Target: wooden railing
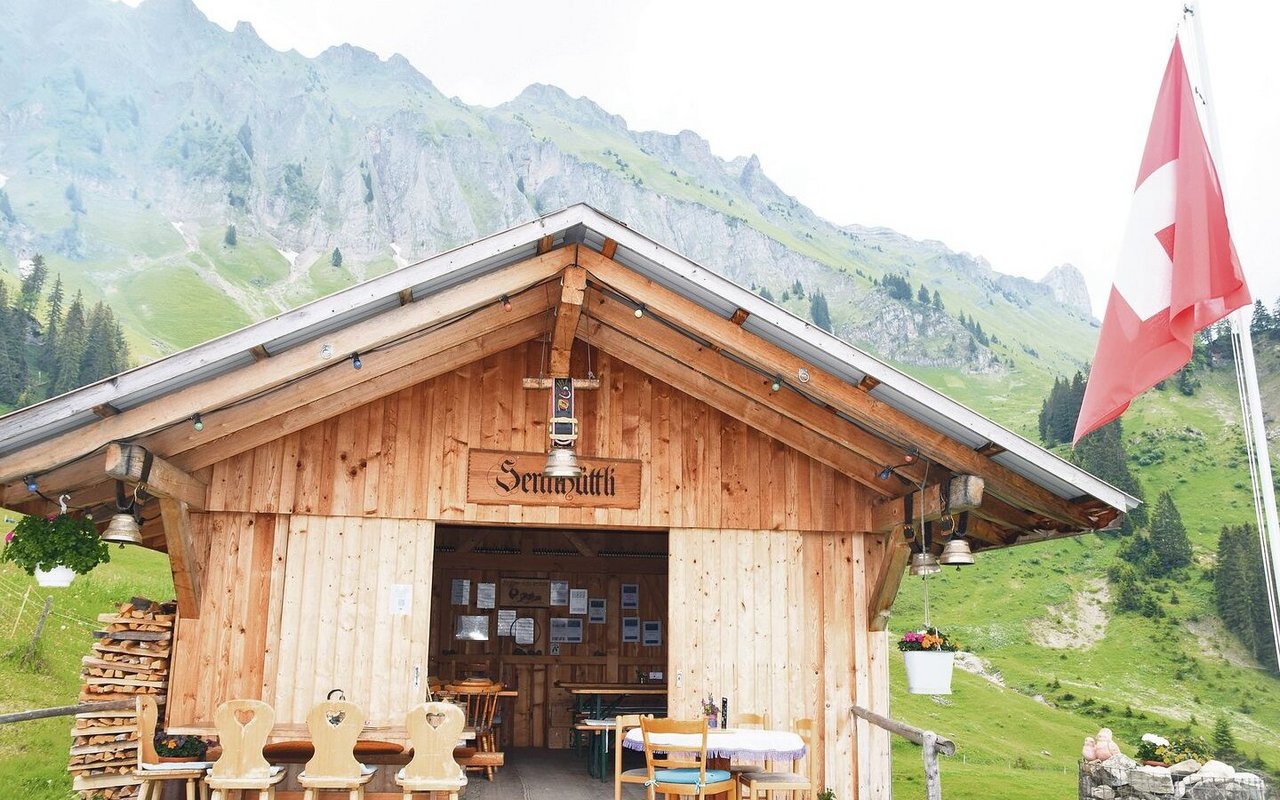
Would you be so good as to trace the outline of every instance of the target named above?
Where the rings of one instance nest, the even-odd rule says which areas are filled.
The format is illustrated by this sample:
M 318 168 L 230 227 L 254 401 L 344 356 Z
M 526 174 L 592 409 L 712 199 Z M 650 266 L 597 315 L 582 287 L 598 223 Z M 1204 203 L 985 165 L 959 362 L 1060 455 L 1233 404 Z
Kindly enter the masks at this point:
M 856 716 L 922 746 L 927 800 L 941 800 L 941 786 L 937 755 L 940 752 L 948 756 L 954 755 L 956 746 L 953 742 L 930 731 L 922 730 L 861 707 L 854 705 L 850 711 Z

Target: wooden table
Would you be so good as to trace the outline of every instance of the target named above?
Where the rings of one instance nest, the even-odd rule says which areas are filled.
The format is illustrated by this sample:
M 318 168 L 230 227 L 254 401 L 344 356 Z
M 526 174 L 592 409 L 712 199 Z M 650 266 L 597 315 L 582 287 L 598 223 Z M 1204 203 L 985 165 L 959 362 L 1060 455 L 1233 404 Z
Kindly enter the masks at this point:
M 557 686 L 574 695 L 577 709 L 593 719 L 602 719 L 615 713 L 616 709 L 629 696 L 666 696 L 668 687 L 664 684 L 616 683 L 589 683 L 557 682 Z M 605 707 L 605 697 L 611 698 L 610 703 Z
M 731 761 L 796 760 L 804 756 L 806 749 L 803 739 L 795 732 L 782 730 L 732 728 L 728 729 L 709 729 L 707 739 L 707 769 L 728 769 Z M 701 734 L 651 734 L 650 738 L 655 750 L 666 752 L 696 752 L 701 749 L 702 739 Z M 638 727 L 627 732 L 622 745 L 628 749 L 644 752 L 643 732 Z

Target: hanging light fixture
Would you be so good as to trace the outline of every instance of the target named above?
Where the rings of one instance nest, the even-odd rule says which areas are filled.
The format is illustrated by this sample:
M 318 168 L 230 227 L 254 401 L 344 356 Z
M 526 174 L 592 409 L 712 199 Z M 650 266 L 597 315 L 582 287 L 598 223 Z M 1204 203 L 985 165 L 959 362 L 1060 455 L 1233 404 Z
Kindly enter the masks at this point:
M 113 543 L 142 545 L 140 524 L 137 518 L 137 494 L 135 490 L 134 501 L 126 501 L 123 481 L 116 481 L 117 511 L 112 517 L 107 527 L 101 535 L 102 540 Z
M 548 425 L 550 444 L 547 461 L 542 472 L 545 477 L 575 478 L 581 475 L 583 470 L 579 465 L 573 448 L 578 436 L 578 421 L 574 415 L 574 390 L 572 380 L 566 377 L 552 378 L 550 419 Z

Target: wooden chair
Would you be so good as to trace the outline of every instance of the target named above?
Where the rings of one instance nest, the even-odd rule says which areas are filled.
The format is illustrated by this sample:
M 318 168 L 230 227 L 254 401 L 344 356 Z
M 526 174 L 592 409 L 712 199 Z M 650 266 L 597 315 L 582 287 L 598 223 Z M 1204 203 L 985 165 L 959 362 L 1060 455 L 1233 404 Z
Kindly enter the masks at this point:
M 457 754 L 466 769 L 473 769 L 486 772 L 488 780 L 492 781 L 496 767 L 503 763 L 503 755 L 497 746 L 497 739 L 493 724 L 498 702 L 498 693 L 504 688 L 502 683 L 463 682 L 449 685 L 445 688 L 465 710 L 466 724 L 475 730 L 475 748 L 459 748 L 462 752 Z
M 457 800 L 459 791 L 468 784 L 465 771 L 453 757 L 454 747 L 461 737 L 466 723 L 465 714 L 459 706 L 446 702 L 429 702 L 418 706 L 406 713 L 406 724 L 413 750 L 412 760 L 396 774 L 395 781 L 402 788 L 404 800 L 410 800 L 415 792 L 448 792 L 450 800 Z
M 212 800 L 222 800 L 228 796 L 226 792 L 239 791 L 242 797 L 245 790 L 257 790 L 259 800 L 270 800 L 274 798 L 275 785 L 284 779 L 283 767 L 269 765 L 263 755 L 263 747 L 274 723 L 274 712 L 270 705 L 258 700 L 239 699 L 224 702 L 215 710 L 215 724 L 223 751 L 220 757 L 211 767 L 205 781 L 212 792 Z
M 298 781 L 304 788 L 304 800 L 314 800 L 317 790 L 342 790 L 348 792 L 349 800 L 357 800 L 364 797 L 364 787 L 372 778 L 376 768 L 363 766 L 354 756 L 356 742 L 364 726 L 365 714 L 356 704 L 345 700 L 329 699 L 316 704 L 307 714 L 307 727 L 316 751 L 298 776 Z
M 656 794 L 684 796 L 694 796 L 702 800 L 708 795 L 731 792 L 736 788 L 736 782 L 728 770 L 708 769 L 706 756 L 708 731 L 706 718 L 687 720 L 641 717 L 640 723 L 644 744 L 647 775 L 645 783 L 649 800 L 655 800 Z M 691 734 L 700 736 L 700 746 L 692 750 L 665 752 L 655 749 L 651 736 L 656 734 Z
M 812 782 L 807 770 L 803 772 L 799 769 L 802 758 L 792 761 L 791 772 L 777 772 L 767 771 L 743 773 L 736 777 L 744 800 L 755 800 L 762 792 L 767 800 L 780 792 L 789 792 L 793 798 L 798 794 L 802 797 L 810 797 L 812 793 Z M 800 719 L 795 722 L 794 728 L 804 742 L 807 753 L 812 744 L 814 723 L 811 719 Z
M 212 762 L 191 761 L 183 762 L 161 762 L 155 749 L 154 742 L 158 711 L 154 695 L 137 695 L 135 704 L 138 733 L 137 761 L 134 776 L 141 781 L 137 800 L 157 800 L 163 793 L 162 782 L 184 780 L 186 800 L 195 800 L 197 789 L 202 800 L 208 798 L 208 789 L 201 781 Z
M 648 779 L 649 773 L 647 768 L 635 768 L 622 771 L 622 761 L 623 741 L 627 731 L 640 726 L 641 715 L 635 714 L 620 714 L 615 717 L 615 723 L 614 738 L 615 742 L 614 757 L 615 774 L 614 785 L 614 800 L 621 800 L 622 783 L 644 784 Z
M 768 728 L 768 715 L 745 712 L 731 715 L 729 721 L 729 728 L 741 728 L 762 730 Z M 747 762 L 730 764 L 729 770 L 736 776 L 743 773 L 762 771 L 768 771 L 772 769 L 771 761 L 766 760 L 762 763 Z

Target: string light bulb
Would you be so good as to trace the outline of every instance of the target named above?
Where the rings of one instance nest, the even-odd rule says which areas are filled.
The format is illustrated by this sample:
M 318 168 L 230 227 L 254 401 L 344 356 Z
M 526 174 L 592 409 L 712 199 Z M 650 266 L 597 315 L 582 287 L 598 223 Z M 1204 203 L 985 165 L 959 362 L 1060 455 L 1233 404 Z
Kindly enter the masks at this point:
M 352 368 L 356 370 L 360 370 L 363 366 L 362 361 L 358 352 L 352 354 L 351 361 Z
M 771 390 L 774 392 L 778 392 L 782 387 L 782 379 L 775 377 L 771 384 Z
M 642 318 L 644 314 L 645 310 L 644 304 L 638 304 L 634 311 L 634 316 L 637 318 Z
M 30 493 L 34 494 L 38 492 L 38 485 L 34 475 L 27 475 L 24 480 L 26 489 Z
M 192 425 L 195 431 L 200 432 L 204 430 L 204 424 L 200 413 L 198 412 L 194 414 L 192 421 Z
M 507 294 L 502 294 L 499 299 L 503 309 L 506 312 L 510 312 L 512 309 L 512 304 L 510 299 Z

